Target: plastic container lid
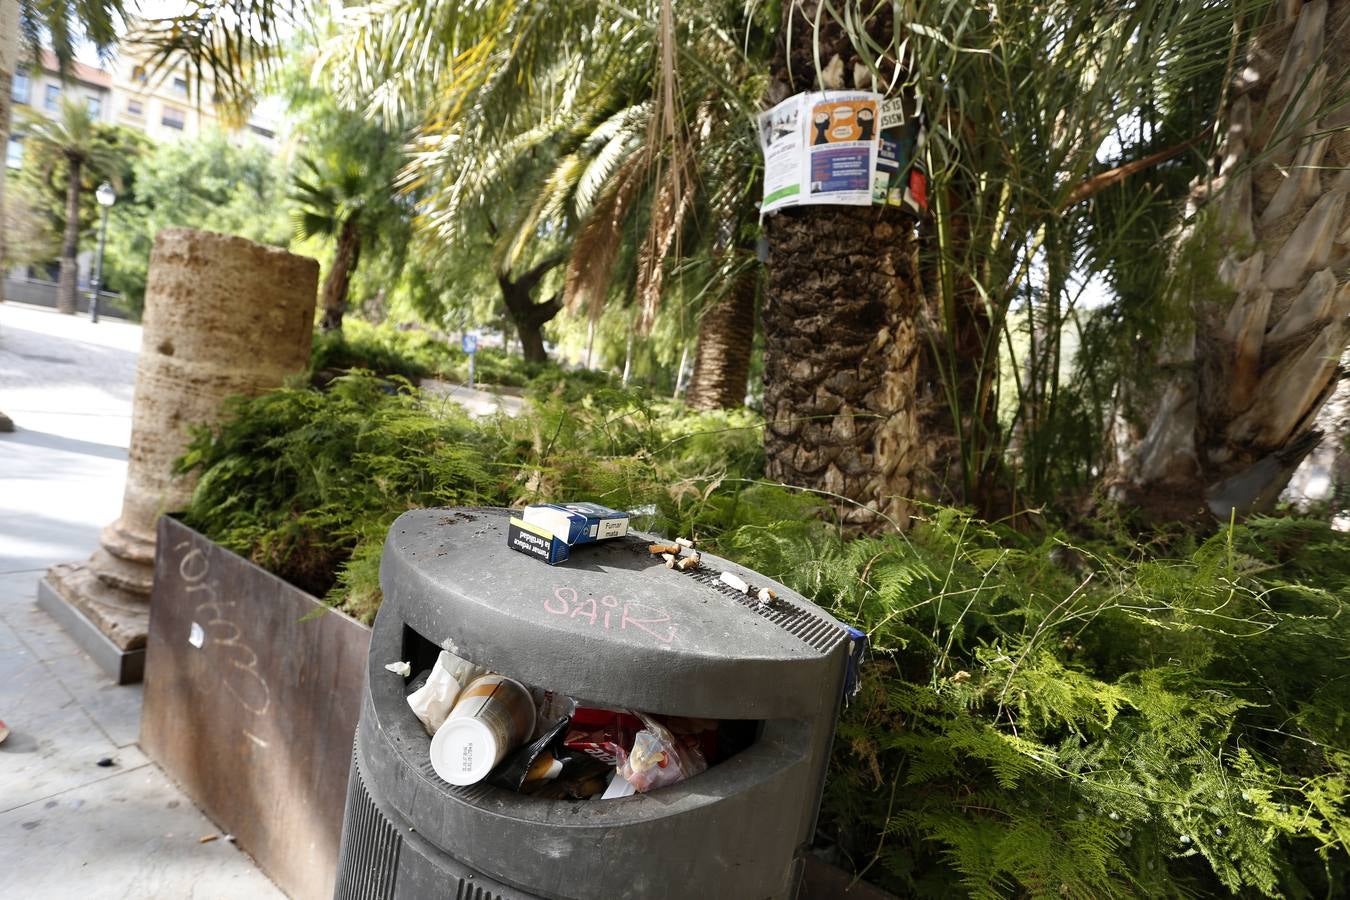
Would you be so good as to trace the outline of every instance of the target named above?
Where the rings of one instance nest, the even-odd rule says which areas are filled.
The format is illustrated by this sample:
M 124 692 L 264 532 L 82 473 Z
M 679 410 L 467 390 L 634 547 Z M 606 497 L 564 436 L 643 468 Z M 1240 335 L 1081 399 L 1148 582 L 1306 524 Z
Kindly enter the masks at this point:
M 464 786 L 474 784 L 485 778 L 498 762 L 497 740 L 490 727 L 480 720 L 470 716 L 447 720 L 435 733 L 430 744 L 430 761 L 437 775 L 452 785 Z

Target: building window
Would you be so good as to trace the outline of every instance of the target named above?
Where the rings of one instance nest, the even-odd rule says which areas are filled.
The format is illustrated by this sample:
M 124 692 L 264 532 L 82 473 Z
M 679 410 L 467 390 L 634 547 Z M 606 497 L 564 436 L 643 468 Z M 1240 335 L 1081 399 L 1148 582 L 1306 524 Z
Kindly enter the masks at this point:
M 102 101 L 100 97 L 88 95 L 86 97 L 86 108 L 91 119 L 97 120 L 101 117 Z
M 188 84 L 186 78 L 182 77 L 174 77 L 173 82 L 173 89 L 176 94 L 186 97 L 188 93 Z
M 128 100 L 126 110 L 129 115 L 139 117 L 143 115 L 143 108 L 142 103 L 138 100 Z
M 22 166 L 23 150 L 23 136 L 11 136 L 8 141 L 6 163 L 9 168 L 18 168 Z
M 27 105 L 29 101 L 30 83 L 30 79 L 26 69 L 17 69 L 13 76 L 12 90 L 11 94 L 13 102 Z
M 183 130 L 185 126 L 185 114 L 183 110 L 167 105 L 163 109 L 161 123 L 163 126 L 177 130 Z
M 138 65 L 134 67 L 132 74 L 132 80 L 143 85 L 147 83 L 147 71 L 143 65 Z
M 47 84 L 45 91 L 44 107 L 49 111 L 55 112 L 59 110 L 61 94 L 61 88 L 57 85 Z

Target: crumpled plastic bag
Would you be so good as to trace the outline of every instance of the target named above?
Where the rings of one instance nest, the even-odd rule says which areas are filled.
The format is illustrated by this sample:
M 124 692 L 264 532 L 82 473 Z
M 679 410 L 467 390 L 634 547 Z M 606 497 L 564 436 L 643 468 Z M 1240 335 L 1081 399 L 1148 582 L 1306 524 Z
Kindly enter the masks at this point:
M 678 783 L 707 769 L 707 763 L 703 755 L 697 748 L 677 739 L 664 725 L 642 712 L 635 712 L 645 727 L 637 733 L 631 750 L 620 754 L 619 773 L 638 793 Z
M 445 721 L 463 688 L 472 680 L 487 673 L 485 669 L 477 666 L 447 651 L 441 651 L 424 685 L 407 697 L 407 702 L 429 735 L 433 735 Z

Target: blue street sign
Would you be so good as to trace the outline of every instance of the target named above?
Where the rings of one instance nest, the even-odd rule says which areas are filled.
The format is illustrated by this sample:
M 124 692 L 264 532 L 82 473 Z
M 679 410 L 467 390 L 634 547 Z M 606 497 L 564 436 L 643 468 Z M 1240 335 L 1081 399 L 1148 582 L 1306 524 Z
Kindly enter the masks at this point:
M 478 335 L 470 333 L 462 335 L 462 351 L 469 354 L 476 354 L 478 339 Z

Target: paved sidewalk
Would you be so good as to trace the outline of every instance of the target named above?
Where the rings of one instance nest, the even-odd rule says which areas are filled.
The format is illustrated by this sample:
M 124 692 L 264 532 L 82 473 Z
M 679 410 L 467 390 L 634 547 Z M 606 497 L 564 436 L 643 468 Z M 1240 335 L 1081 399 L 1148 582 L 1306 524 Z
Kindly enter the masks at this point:
M 98 900 L 127 897 L 279 898 L 283 896 L 230 841 L 199 842 L 218 830 L 137 747 L 141 686 L 115 686 L 35 603 L 36 583 L 49 564 L 86 559 L 97 545 L 99 531 L 120 513 L 140 327 L 105 319 L 97 325 L 38 307 L 0 303 L 0 408 L 15 421 L 16 432 L 0 435 L 0 716 L 13 731 L 0 748 L 0 893 L 27 898 Z
M 478 417 L 490 416 L 503 411 L 510 416 L 519 416 L 525 403 L 522 397 L 503 392 L 499 389 L 484 390 L 442 380 L 429 378 L 421 380 L 418 386 L 426 397 L 440 397 L 463 407 L 471 416 Z

